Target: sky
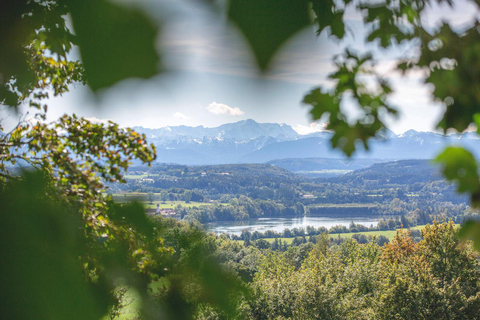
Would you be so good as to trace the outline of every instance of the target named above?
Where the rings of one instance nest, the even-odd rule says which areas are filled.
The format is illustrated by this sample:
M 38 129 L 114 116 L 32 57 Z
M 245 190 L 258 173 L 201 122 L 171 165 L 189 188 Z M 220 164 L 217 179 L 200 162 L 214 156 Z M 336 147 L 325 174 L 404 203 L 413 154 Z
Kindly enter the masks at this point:
M 140 126 L 152 128 L 181 125 L 210 127 L 246 119 L 253 119 L 259 122 L 287 123 L 303 134 L 323 129 L 322 123 L 312 123 L 307 107 L 300 102 L 308 91 L 321 85 L 329 85 L 327 78 L 332 69 L 331 59 L 333 55 L 341 52 L 347 44 L 361 50 L 369 49 L 364 45 L 359 13 L 347 12 L 346 22 L 352 32 L 341 42 L 332 40 L 325 31 L 317 37 L 314 28 L 307 28 L 289 40 L 274 58 L 273 70 L 267 74 L 259 74 L 248 46 L 240 33 L 220 14 L 213 12 L 199 1 L 157 0 L 142 1 L 147 13 L 155 22 L 162 21 L 162 31 L 159 35 L 157 45 L 167 71 L 147 80 L 127 80 L 97 94 L 91 93 L 88 88 L 75 85 L 67 95 L 49 100 L 49 120 L 53 120 L 65 113 L 73 113 L 93 119 L 114 121 L 123 126 Z M 399 134 L 411 129 L 422 131 L 433 131 L 444 110 L 442 106 L 431 101 L 428 94 L 431 89 L 423 85 L 419 74 L 405 78 L 393 73 L 392 68 L 399 55 L 414 50 L 410 47 L 402 46 L 388 52 L 374 51 L 379 60 L 378 70 L 393 83 L 396 93 L 391 99 L 400 111 L 400 119 L 385 119 L 390 129 Z M 433 8 L 425 18 L 433 27 L 443 18 L 460 27 L 478 10 L 462 2 L 453 13 L 442 7 Z M 6 115 L 4 111 L 0 114 L 6 124 L 16 124 L 19 115 L 12 114 Z M 346 105 L 348 113 L 354 115 L 354 107 Z

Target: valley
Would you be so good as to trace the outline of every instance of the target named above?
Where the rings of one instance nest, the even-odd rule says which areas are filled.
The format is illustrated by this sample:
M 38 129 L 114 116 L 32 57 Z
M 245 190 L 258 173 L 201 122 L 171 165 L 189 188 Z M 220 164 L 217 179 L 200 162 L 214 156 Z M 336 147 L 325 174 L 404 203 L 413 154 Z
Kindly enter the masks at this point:
M 224 233 L 232 239 L 243 240 L 246 236 L 254 239 L 269 238 L 291 238 L 303 235 L 315 235 L 328 230 L 332 234 L 336 233 L 389 231 L 401 227 L 410 228 L 432 222 L 451 219 L 460 224 L 466 218 L 477 215 L 468 207 L 468 199 L 457 194 L 454 185 L 446 182 L 439 173 L 439 168 L 427 160 L 405 160 L 371 163 L 367 160 L 353 161 L 334 159 L 313 158 L 309 159 L 289 159 L 261 164 L 244 164 L 191 166 L 172 164 L 156 164 L 151 167 L 133 167 L 125 185 L 114 184 L 109 187 L 116 201 L 127 202 L 135 199 L 142 202 L 149 213 L 154 215 L 157 203 L 162 210 L 162 214 L 184 221 L 202 223 L 205 230 L 220 234 Z M 324 177 L 298 173 L 298 171 L 329 170 L 334 166 L 352 169 L 347 173 Z M 296 174 L 282 167 L 297 169 Z

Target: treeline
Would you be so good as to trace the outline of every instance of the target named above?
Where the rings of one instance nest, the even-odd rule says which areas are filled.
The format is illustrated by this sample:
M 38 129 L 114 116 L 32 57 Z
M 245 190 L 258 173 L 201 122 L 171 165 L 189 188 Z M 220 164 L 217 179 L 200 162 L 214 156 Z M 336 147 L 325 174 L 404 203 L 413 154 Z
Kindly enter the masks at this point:
M 306 178 L 296 175 L 284 169 L 270 165 L 264 164 L 243 164 L 239 165 L 192 166 L 168 165 L 157 165 L 150 168 L 133 168 L 131 172 L 142 174 L 146 174 L 155 181 L 147 185 L 143 184 L 137 179 L 133 179 L 127 180 L 127 188 L 130 190 L 146 190 L 143 188 L 148 188 L 148 190 L 157 192 L 174 188 L 179 188 L 193 190 L 200 190 L 211 199 L 217 199 L 226 194 L 234 195 L 239 194 L 248 195 L 252 193 L 251 197 L 255 198 L 270 199 L 282 197 L 282 193 L 276 194 L 276 190 L 281 190 L 282 188 L 295 189 L 299 183 L 306 180 Z M 269 192 L 273 190 L 273 195 Z
M 328 234 L 333 235 L 337 234 L 350 233 L 377 231 L 396 230 L 402 228 L 409 228 L 410 226 L 404 224 L 406 217 L 397 218 L 392 218 L 385 220 L 381 218 L 376 226 L 365 226 L 361 224 L 356 224 L 353 222 L 348 226 L 340 225 L 334 226 L 329 229 L 322 227 L 316 228 L 312 226 L 308 226 L 305 228 L 293 228 L 291 229 L 287 228 L 280 232 L 269 230 L 263 232 L 257 231 L 251 232 L 245 228 L 240 235 L 228 234 L 224 235 L 229 238 L 236 241 L 241 240 L 247 243 L 261 239 L 294 238 L 300 238 L 304 239 L 302 243 L 306 243 L 307 236 L 310 242 L 316 242 L 311 238 L 319 235 Z M 417 236 L 416 230 L 412 229 L 411 231 Z
M 384 214 L 386 210 L 382 210 L 382 206 L 378 205 L 367 206 L 361 205 L 356 205 L 354 204 L 350 206 L 341 206 L 343 205 L 335 206 L 310 206 L 308 210 L 310 214 L 315 215 L 330 215 L 334 216 L 351 215 L 366 216 L 373 215 L 377 215 Z
M 281 217 L 302 216 L 306 214 L 317 215 L 334 214 L 341 215 L 349 212 L 353 215 L 373 215 L 384 216 L 375 227 L 368 230 L 391 230 L 402 227 L 408 228 L 432 222 L 433 220 L 452 219 L 456 222 L 460 222 L 462 215 L 470 208 L 465 204 L 455 204 L 448 202 L 437 202 L 431 201 L 420 203 L 405 202 L 397 199 L 387 204 L 379 204 L 374 207 L 356 206 L 349 207 L 341 206 L 333 206 L 318 208 L 307 206 L 300 202 L 292 204 L 285 204 L 270 200 L 253 199 L 243 195 L 236 198 L 225 197 L 221 203 L 215 203 L 207 206 L 187 207 L 177 206 L 176 211 L 183 218 L 187 220 L 196 220 L 202 223 L 218 221 L 244 221 L 264 217 Z M 360 230 L 359 224 L 353 232 L 367 230 Z M 352 232 L 345 229 L 343 232 Z
M 238 198 L 234 198 L 225 204 L 214 204 L 206 206 L 188 207 L 177 206 L 176 211 L 181 217 L 188 221 L 195 220 L 204 223 L 215 221 L 244 221 L 252 218 L 267 217 L 292 216 L 303 216 L 305 213 L 305 206 L 301 203 L 297 203 L 293 205 L 287 205 L 268 200 L 255 200 L 245 196 L 239 196 Z
M 323 233 L 322 235 L 318 236 L 301 237 L 297 236 L 289 243 L 285 240 L 277 238 L 270 242 L 264 239 L 260 239 L 253 241 L 244 241 L 244 245 L 247 247 L 252 246 L 262 250 L 267 250 L 285 252 L 289 250 L 297 250 L 301 252 L 312 250 L 319 241 L 322 241 L 323 237 L 329 237 L 330 245 L 340 245 L 351 240 L 339 236 L 335 237 Z M 355 234 L 350 238 L 353 239 L 359 244 L 375 243 L 379 246 L 383 246 L 389 242 L 389 239 L 385 236 L 381 235 L 377 237 L 371 236 L 372 235 L 367 236 L 363 234 Z M 419 242 L 422 238 L 419 230 L 413 230 L 411 236 L 414 242 Z M 301 261 L 304 259 L 300 258 L 296 259 Z

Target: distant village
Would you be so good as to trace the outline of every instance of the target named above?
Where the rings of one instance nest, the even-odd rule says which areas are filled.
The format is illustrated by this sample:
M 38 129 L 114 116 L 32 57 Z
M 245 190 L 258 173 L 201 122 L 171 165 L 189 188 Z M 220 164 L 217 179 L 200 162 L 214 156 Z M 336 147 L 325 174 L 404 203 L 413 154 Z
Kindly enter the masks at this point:
M 212 172 L 206 173 L 208 172 L 202 172 L 201 175 L 201 177 L 205 177 L 208 175 L 215 175 L 224 176 L 228 176 L 231 174 L 228 172 Z M 139 181 L 144 184 L 150 184 L 155 183 L 155 179 L 154 179 L 150 177 L 144 177 L 146 178 L 141 178 Z M 158 179 L 172 179 L 172 177 L 168 177 L 165 175 L 162 176 L 157 178 Z M 142 171 L 135 172 L 134 170 L 133 174 L 142 175 L 147 173 L 144 172 L 140 172 Z M 176 178 L 175 181 L 177 180 Z
M 147 209 L 147 213 L 151 216 L 155 216 L 159 215 L 167 217 L 177 218 L 177 212 L 172 208 L 160 208 L 158 204 L 156 209 Z

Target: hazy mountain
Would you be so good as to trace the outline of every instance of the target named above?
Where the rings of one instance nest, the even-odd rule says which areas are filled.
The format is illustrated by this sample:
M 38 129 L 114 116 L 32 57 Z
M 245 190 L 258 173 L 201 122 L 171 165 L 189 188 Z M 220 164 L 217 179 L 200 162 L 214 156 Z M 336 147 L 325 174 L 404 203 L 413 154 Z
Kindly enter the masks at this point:
M 373 159 L 363 159 L 323 158 L 294 158 L 292 159 L 281 159 L 269 161 L 268 164 L 283 168 L 297 174 L 311 178 L 325 178 L 341 176 L 359 169 L 363 169 L 382 162 L 388 161 L 389 160 Z
M 145 133 L 149 141 L 155 144 L 157 148 L 157 158 L 159 162 L 199 165 L 205 164 L 248 163 L 261 163 L 279 159 L 306 158 L 343 158 L 342 153 L 332 149 L 329 140 L 331 133 L 327 132 L 318 132 L 307 135 L 300 135 L 290 125 L 273 123 L 259 123 L 253 120 L 245 120 L 227 124 L 212 128 L 202 127 L 175 126 L 153 129 L 138 127 L 133 128 L 139 132 Z M 480 157 L 480 139 L 477 134 L 470 132 L 445 136 L 435 133 L 410 130 L 400 135 L 397 135 L 390 130 L 386 130 L 372 140 L 370 152 L 361 151 L 356 154 L 357 159 L 397 160 L 404 159 L 433 159 L 446 145 L 462 145 Z
M 350 184 L 361 184 L 367 181 L 373 181 L 384 184 L 405 184 L 412 185 L 418 182 L 431 182 L 444 179 L 440 173 L 439 167 L 427 160 L 400 160 L 398 161 L 379 163 L 375 164 L 369 167 L 357 170 L 339 177 L 332 178 L 328 181 L 339 183 Z

